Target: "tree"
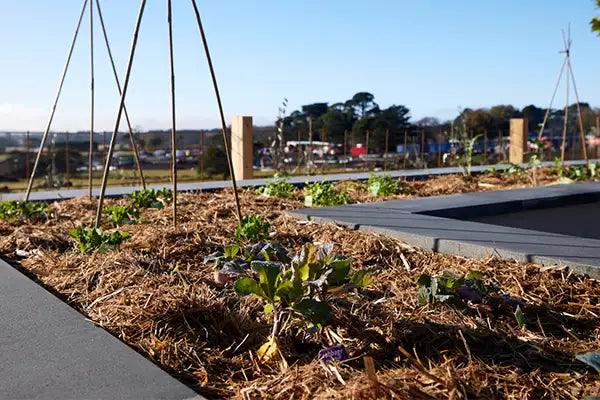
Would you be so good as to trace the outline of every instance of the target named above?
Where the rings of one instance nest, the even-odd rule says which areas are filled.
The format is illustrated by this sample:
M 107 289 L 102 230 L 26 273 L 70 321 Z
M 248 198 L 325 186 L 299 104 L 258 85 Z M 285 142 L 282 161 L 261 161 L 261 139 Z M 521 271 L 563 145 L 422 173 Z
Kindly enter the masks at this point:
M 421 127 L 429 128 L 434 127 L 441 125 L 440 121 L 438 118 L 434 117 L 425 117 L 418 120 L 415 124 L 416 126 Z
M 546 110 L 538 107 L 532 104 L 527 106 L 522 109 L 521 113 L 524 118 L 528 119 L 529 126 L 531 130 L 539 130 L 539 128 L 543 122 L 545 116 Z
M 599 36 L 600 34 L 600 16 L 596 17 L 594 17 L 591 22 L 592 31 L 597 32 Z M 596 0 L 596 5 L 597 3 L 598 8 L 600 8 L 600 0 Z
M 343 143 L 344 137 L 344 132 L 352 130 L 353 121 L 351 115 L 340 109 L 332 106 L 325 114 L 321 116 L 322 128 L 322 135 L 324 139 L 330 142 Z
M 346 106 L 354 109 L 355 113 L 359 119 L 376 114 L 379 110 L 378 104 L 374 102 L 374 95 L 368 92 L 360 92 L 355 94 L 352 98 L 345 103 Z

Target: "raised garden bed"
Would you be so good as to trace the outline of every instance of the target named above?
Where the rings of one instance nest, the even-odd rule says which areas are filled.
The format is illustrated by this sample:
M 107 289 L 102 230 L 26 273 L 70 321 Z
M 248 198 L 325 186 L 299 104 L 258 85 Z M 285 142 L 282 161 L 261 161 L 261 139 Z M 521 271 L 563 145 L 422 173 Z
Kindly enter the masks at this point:
M 575 359 L 575 355 L 600 349 L 599 282 L 573 274 L 566 269 L 513 262 L 492 257 L 478 260 L 429 253 L 384 236 L 334 226 L 298 221 L 284 212 L 304 206 L 298 191 L 289 199 L 269 198 L 247 191 L 240 194 L 244 213 L 260 215 L 271 223 L 272 239 L 294 253 L 307 243 L 332 243 L 336 253 L 353 258 L 353 270 L 371 270 L 373 283 L 365 288 L 352 288 L 336 295 L 329 302 L 333 317 L 320 329 L 310 329 L 298 321 L 283 328 L 278 338 L 281 353 L 268 362 L 259 359 L 256 352 L 272 333 L 272 320 L 263 310 L 263 303 L 251 296 L 240 297 L 231 285 L 216 284 L 214 266 L 203 259 L 232 242 L 237 223 L 230 191 L 180 195 L 180 227 L 171 228 L 169 209 L 143 209 L 138 223 L 119 228 L 131 236 L 115 251 L 80 254 L 68 232 L 80 225 L 92 225 L 96 204 L 87 199 L 75 199 L 51 204 L 51 217 L 46 221 L 16 225 L 0 222 L 0 256 L 40 281 L 94 321 L 208 397 L 272 398 L 496 398 L 529 399 L 538 398 L 577 399 L 593 394 L 600 384 L 599 373 Z M 414 190 L 388 199 L 481 190 L 529 186 L 528 178 L 516 174 L 512 182 L 510 176 L 469 179 L 446 177 L 406 184 Z M 481 270 L 481 282 L 490 293 L 479 300 L 468 294 L 428 299 L 426 276 L 452 272 L 457 277 Z M 327 364 L 318 361 L 320 349 L 343 344 L 348 357 L 342 362 Z M 362 201 L 380 199 L 354 186 L 350 195 Z M 365 369 L 365 355 L 374 359 L 374 370 Z M 557 180 L 557 176 L 549 174 L 547 179 L 538 176 L 538 184 Z M 128 200 L 107 200 L 107 205 L 124 205 Z

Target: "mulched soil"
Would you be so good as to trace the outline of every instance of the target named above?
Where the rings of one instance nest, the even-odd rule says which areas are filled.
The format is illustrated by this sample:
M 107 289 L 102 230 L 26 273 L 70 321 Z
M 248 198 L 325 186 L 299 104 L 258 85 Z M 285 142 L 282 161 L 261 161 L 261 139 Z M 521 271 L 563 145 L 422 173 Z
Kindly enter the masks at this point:
M 573 358 L 577 354 L 600 349 L 600 284 L 595 280 L 570 274 L 567 269 L 519 263 L 495 258 L 469 259 L 426 252 L 390 238 L 336 226 L 297 221 L 283 212 L 303 206 L 299 199 L 285 200 L 261 197 L 248 190 L 240 193 L 244 212 L 266 216 L 276 233 L 274 240 L 293 250 L 308 242 L 334 243 L 336 252 L 353 258 L 355 268 L 374 268 L 378 271 L 373 286 L 345 294 L 332 303 L 335 318 L 324 330 L 311 335 L 299 328 L 288 329 L 280 341 L 285 361 L 268 365 L 257 362 L 256 350 L 269 337 L 270 321 L 263 316 L 261 302 L 236 296 L 231 287 L 215 284 L 213 267 L 204 265 L 203 257 L 231 242 L 236 224 L 231 190 L 213 193 L 184 194 L 179 196 L 180 227 L 171 228 L 169 209 L 143 211 L 141 223 L 121 228 L 132 235 L 117 252 L 82 255 L 74 251 L 68 231 L 81 224 L 91 225 L 96 205 L 90 199 L 73 199 L 52 204 L 54 216 L 43 224 L 12 226 L 0 221 L 0 256 L 30 274 L 100 325 L 208 397 L 275 399 L 367 399 L 390 398 L 413 399 L 580 399 L 600 388 L 599 374 Z M 486 272 L 487 281 L 521 302 L 528 324 L 521 329 L 514 316 L 516 302 L 459 310 L 446 305 L 418 306 L 416 279 L 420 273 L 465 272 L 474 270 Z M 460 177 L 443 177 L 408 184 L 412 194 L 404 196 L 445 194 L 478 190 L 528 186 L 527 177 L 484 177 L 466 181 Z M 319 349 L 341 343 L 348 349 L 349 359 L 335 366 L 325 366 L 316 360 Z M 376 375 L 365 373 L 364 355 L 374 358 Z M 354 183 L 356 193 L 362 201 L 375 201 Z M 123 200 L 108 200 L 107 204 L 125 204 Z M 542 184 L 555 178 L 539 179 Z

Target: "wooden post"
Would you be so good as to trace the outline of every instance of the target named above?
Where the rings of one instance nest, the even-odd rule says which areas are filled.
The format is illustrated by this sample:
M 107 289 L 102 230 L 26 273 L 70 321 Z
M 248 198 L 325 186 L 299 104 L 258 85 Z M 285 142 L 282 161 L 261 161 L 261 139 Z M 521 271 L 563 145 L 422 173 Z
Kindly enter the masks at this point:
M 509 162 L 515 164 L 520 164 L 524 162 L 524 154 L 526 150 L 527 142 L 527 134 L 528 120 L 525 118 L 514 118 L 510 120 L 510 137 L 509 158 Z
M 387 129 L 385 135 L 385 143 L 384 162 L 384 170 L 387 171 L 387 162 L 389 147 L 389 129 Z
M 420 155 L 421 161 L 424 161 L 425 149 L 425 131 L 423 130 L 422 129 L 421 136 Z
M 253 179 L 253 118 L 250 116 L 235 116 L 232 125 L 231 139 L 232 155 L 233 169 L 237 178 L 242 179 Z
M 484 165 L 487 165 L 488 161 L 488 138 L 487 129 L 484 134 Z

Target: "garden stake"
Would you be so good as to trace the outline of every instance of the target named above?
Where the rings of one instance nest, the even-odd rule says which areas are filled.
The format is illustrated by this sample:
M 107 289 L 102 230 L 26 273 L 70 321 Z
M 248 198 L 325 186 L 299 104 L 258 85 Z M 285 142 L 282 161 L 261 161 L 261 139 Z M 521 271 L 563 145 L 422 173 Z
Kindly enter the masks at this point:
M 224 142 L 224 148 L 225 150 L 233 188 L 238 220 L 241 222 L 243 218 L 240 205 L 239 196 L 237 190 L 237 185 L 227 138 L 227 126 L 225 120 L 220 94 L 214 69 L 207 41 L 196 0 L 191 0 L 196 17 L 197 23 L 202 40 L 212 80 L 219 111 L 222 127 L 222 131 Z
M 93 6 L 94 2 L 90 0 L 89 4 L 90 38 L 90 92 L 91 96 L 90 109 L 90 127 L 89 138 L 88 161 L 88 181 L 89 197 L 92 198 L 93 178 L 93 150 L 94 129 L 95 97 L 95 90 L 94 51 L 94 30 L 93 26 L 94 8 Z
M 172 154 L 171 155 L 171 169 L 173 198 L 172 205 L 172 218 L 173 226 L 175 227 L 177 223 L 177 182 L 176 133 L 176 111 L 175 88 L 174 54 L 173 49 L 172 12 L 172 0 L 167 0 L 167 12 L 168 28 L 169 50 L 170 72 L 171 98 L 171 122 L 172 126 L 171 139 Z
M 77 38 L 81 25 L 82 20 L 85 12 L 88 0 L 84 0 L 82 8 L 67 58 L 57 92 L 50 116 L 39 147 L 31 175 L 30 175 L 24 200 L 26 203 L 29 199 L 32 188 L 35 175 L 49 133 L 63 86 L 70 63 Z
M 103 34 L 104 40 L 117 87 L 119 96 L 122 94 L 121 86 L 111 49 L 100 5 L 100 0 L 96 0 L 96 7 Z M 129 115 L 126 107 L 124 104 L 124 114 L 128 127 L 128 131 L 137 168 L 139 174 L 143 189 L 146 189 L 146 182 L 139 157 L 139 153 L 137 143 L 136 143 Z
M 582 142 L 582 146 L 583 156 L 587 164 L 589 162 L 588 158 L 587 149 L 585 141 L 585 134 L 584 130 L 581 110 L 579 97 L 574 74 L 572 68 L 571 62 L 569 57 L 567 60 L 568 71 L 570 72 L 571 79 L 573 86 L 574 93 L 576 98 L 576 103 L 578 114 L 578 119 L 580 131 L 580 138 Z
M 112 134 L 103 175 L 95 222 L 95 228 L 99 227 L 102 211 L 104 198 L 112 156 L 116 140 L 116 136 L 119 128 L 130 78 L 133 61 L 137 44 L 139 32 L 145 7 L 146 3 L 146 0 L 141 0 L 140 7 L 134 32 L 131 47 L 128 64 L 126 72 L 124 84 L 114 129 Z

